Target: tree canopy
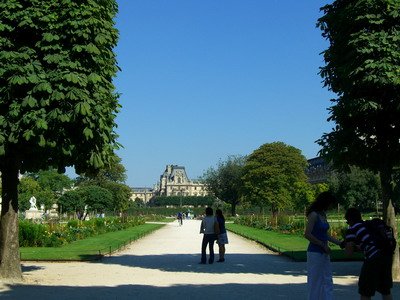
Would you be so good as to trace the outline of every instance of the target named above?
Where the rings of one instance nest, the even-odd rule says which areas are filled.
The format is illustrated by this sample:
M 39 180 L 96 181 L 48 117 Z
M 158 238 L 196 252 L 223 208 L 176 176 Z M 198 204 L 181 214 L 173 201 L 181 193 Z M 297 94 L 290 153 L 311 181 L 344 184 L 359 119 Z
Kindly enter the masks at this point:
M 350 168 L 350 172 L 334 172 L 328 179 L 329 186 L 336 196 L 340 204 L 345 207 L 343 208 L 356 207 L 362 211 L 376 211 L 381 201 L 381 196 L 380 198 L 381 190 L 379 176 L 368 170 L 363 170 L 357 167 L 351 166 Z
M 130 198 L 132 193 L 132 189 L 128 186 L 124 184 L 126 177 L 126 170 L 121 162 L 121 158 L 115 154 L 110 158 L 110 162 L 102 167 L 100 169 L 96 174 L 83 174 L 76 179 L 77 186 L 81 187 L 88 186 L 98 186 L 103 188 L 107 190 L 112 193 L 113 197 L 113 205 L 107 209 L 110 211 L 124 211 L 128 209 L 129 205 L 132 200 Z
M 217 164 L 216 168 L 210 167 L 204 174 L 202 178 L 207 186 L 207 189 L 216 197 L 231 205 L 231 214 L 236 216 L 236 206 L 239 204 L 241 196 L 242 182 L 243 169 L 245 162 L 246 158 L 242 156 L 229 156 L 225 161 L 221 161 Z
M 244 169 L 243 181 L 244 185 L 244 196 L 246 200 L 261 208 L 268 207 L 274 214 L 283 209 L 293 207 L 296 193 L 300 184 L 307 184 L 307 178 L 305 171 L 307 164 L 306 158 L 302 155 L 300 150 L 292 146 L 287 145 L 282 142 L 273 142 L 275 143 L 264 144 L 248 156 Z
M 119 109 L 118 98 L 112 80 L 118 69 L 113 49 L 116 45 L 118 36 L 114 21 L 117 11 L 116 0 L 88 1 L 76 1 L 10 0 L 0 2 L 0 168 L 2 175 L 2 205 L 0 229 L 0 276 L 10 278 L 20 278 L 21 274 L 18 246 L 18 196 L 17 189 L 19 172 L 35 171 L 52 167 L 64 172 L 66 166 L 75 166 L 77 173 L 94 172 L 108 162 L 110 156 L 117 147 L 115 128 L 115 117 Z

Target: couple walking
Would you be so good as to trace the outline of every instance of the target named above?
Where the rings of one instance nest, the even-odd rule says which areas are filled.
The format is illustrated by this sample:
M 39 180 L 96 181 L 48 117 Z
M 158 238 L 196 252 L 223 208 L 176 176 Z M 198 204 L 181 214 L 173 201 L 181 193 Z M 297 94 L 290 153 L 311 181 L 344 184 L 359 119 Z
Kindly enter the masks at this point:
M 225 244 L 228 244 L 228 240 L 225 225 L 225 219 L 221 210 L 219 209 L 216 210 L 216 216 L 213 215 L 213 210 L 211 207 L 207 207 L 205 211 L 206 216 L 203 218 L 200 229 L 200 233 L 204 234 L 203 236 L 201 252 L 201 260 L 200 264 L 206 264 L 207 260 L 206 253 L 207 246 L 208 244 L 210 254 L 208 262 L 211 265 L 214 261 L 214 241 L 216 240 L 219 247 L 219 259 L 217 262 L 225 262 Z

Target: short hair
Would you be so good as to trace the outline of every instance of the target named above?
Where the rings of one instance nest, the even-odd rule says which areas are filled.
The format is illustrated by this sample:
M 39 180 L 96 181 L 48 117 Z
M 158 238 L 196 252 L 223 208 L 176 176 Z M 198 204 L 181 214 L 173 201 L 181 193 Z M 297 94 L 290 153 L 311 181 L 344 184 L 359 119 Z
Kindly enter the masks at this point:
M 213 209 L 211 207 L 207 207 L 205 211 L 206 215 L 208 216 L 212 216 L 213 214 Z
M 346 211 L 345 215 L 345 219 L 348 220 L 350 220 L 354 222 L 361 221 L 362 221 L 362 219 L 361 214 L 359 210 L 355 208 L 350 208 Z

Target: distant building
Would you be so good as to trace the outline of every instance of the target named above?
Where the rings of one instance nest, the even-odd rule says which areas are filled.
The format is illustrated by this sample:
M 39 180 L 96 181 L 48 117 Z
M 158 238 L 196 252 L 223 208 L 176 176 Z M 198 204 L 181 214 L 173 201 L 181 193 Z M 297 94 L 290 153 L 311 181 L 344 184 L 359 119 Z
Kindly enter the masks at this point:
M 314 184 L 327 182 L 327 179 L 331 172 L 331 168 L 330 167 L 323 158 L 319 157 L 317 157 L 308 160 L 308 167 L 306 171 L 308 178 L 309 183 Z
M 205 185 L 197 181 L 190 180 L 186 174 L 185 167 L 176 165 L 167 165 L 165 170 L 161 176 L 158 184 L 156 184 L 154 188 L 144 187 L 134 187 L 132 192 L 131 199 L 133 201 L 138 198 L 139 199 L 146 203 L 152 198 L 156 196 L 204 196 L 208 195 L 208 193 Z
M 156 195 L 156 191 L 152 188 L 144 187 L 134 187 L 131 196 L 131 200 L 134 201 L 137 199 L 139 199 L 146 203 L 152 198 Z
M 160 177 L 160 181 L 158 189 L 158 194 L 165 196 L 204 196 L 208 195 L 208 193 L 205 185 L 199 182 L 189 180 L 185 170 L 185 167 L 176 165 L 167 165 L 165 171 Z

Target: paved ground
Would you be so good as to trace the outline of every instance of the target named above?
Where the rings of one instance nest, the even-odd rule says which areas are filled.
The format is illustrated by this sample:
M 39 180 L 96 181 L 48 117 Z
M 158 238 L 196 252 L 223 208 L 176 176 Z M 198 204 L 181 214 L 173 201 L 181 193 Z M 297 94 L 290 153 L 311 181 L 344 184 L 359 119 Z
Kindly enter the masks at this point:
M 59 300 L 68 299 L 182 299 L 306 299 L 306 280 L 305 263 L 294 262 L 284 257 L 272 253 L 255 243 L 244 239 L 233 234 L 229 234 L 230 243 L 227 247 L 226 262 L 209 265 L 198 265 L 200 257 L 199 253 L 202 235 L 199 234 L 200 221 L 185 221 L 181 228 L 176 221 L 132 244 L 122 252 L 97 262 L 85 263 L 49 263 L 35 262 L 23 263 L 24 284 L 0 284 L 0 299 L 55 299 Z M 358 299 L 356 283 L 360 263 L 333 263 L 335 291 L 335 300 Z M 397 283 L 393 289 L 394 299 L 400 299 L 400 284 Z

